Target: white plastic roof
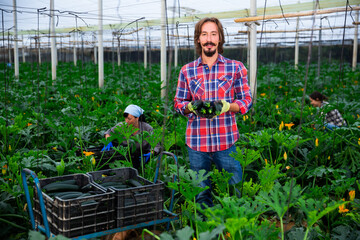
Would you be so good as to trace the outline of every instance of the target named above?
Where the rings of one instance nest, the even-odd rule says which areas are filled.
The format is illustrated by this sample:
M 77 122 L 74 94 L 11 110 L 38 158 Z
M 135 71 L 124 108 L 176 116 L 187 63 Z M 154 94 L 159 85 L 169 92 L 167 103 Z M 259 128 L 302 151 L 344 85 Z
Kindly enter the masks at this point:
M 233 11 L 238 10 L 249 11 L 251 1 L 225 0 L 176 0 L 167 2 L 168 31 L 169 35 L 179 35 L 180 46 L 192 45 L 193 33 L 193 27 L 200 17 L 211 16 L 220 12 L 229 12 L 229 15 L 223 14 L 221 20 L 225 28 L 226 40 L 227 44 L 247 44 L 247 35 L 237 31 L 244 31 L 248 29 L 244 23 L 237 23 L 233 21 L 237 18 Z M 144 29 L 135 31 L 148 23 L 152 22 L 147 29 L 147 38 L 151 37 L 151 46 L 155 47 L 160 45 L 160 25 L 155 23 L 161 18 L 161 0 L 136 0 L 132 1 L 114 0 L 103 0 L 103 19 L 104 29 L 109 29 L 104 32 L 104 46 L 111 46 L 113 38 L 113 33 L 122 31 L 122 44 L 136 47 L 138 39 L 141 47 L 144 42 Z M 98 0 L 55 0 L 56 28 L 58 38 L 57 42 L 63 41 L 64 45 L 72 43 L 72 33 L 76 26 L 83 31 L 78 40 L 82 39 L 90 46 L 96 44 L 98 17 Z M 49 14 L 50 0 L 38 0 L 34 1 L 22 0 L 16 0 L 17 10 L 18 35 L 24 34 L 24 44 L 28 45 L 39 29 L 44 43 L 49 42 L 47 36 L 49 32 L 50 21 Z M 341 41 L 345 33 L 345 39 L 353 39 L 354 33 L 355 11 L 346 12 L 341 12 L 317 16 L 313 27 L 313 17 L 309 16 L 300 18 L 299 29 L 315 29 L 313 41 L 318 41 L 318 30 L 322 26 L 322 41 Z M 279 43 L 285 45 L 294 45 L 295 32 L 286 32 L 296 30 L 296 18 L 274 20 L 260 21 L 257 30 L 263 32 L 258 34 L 258 42 L 264 44 Z M 0 6 L 4 20 L 2 25 L 6 35 L 9 29 L 10 33 L 14 25 L 12 12 L 13 8 L 12 1 L 0 0 Z M 257 8 L 283 7 L 293 4 L 311 3 L 314 1 L 304 0 L 266 0 L 257 2 Z M 310 40 L 311 31 L 302 31 L 300 35 L 300 42 L 306 42 Z M 193 19 L 182 22 L 181 19 L 177 29 L 172 17 L 180 19 L 187 17 Z M 346 6 L 346 1 L 334 0 L 327 0 L 339 5 L 343 2 L 342 8 Z M 353 7 L 360 4 L 360 0 L 353 0 L 349 2 Z M 351 27 L 345 30 L 341 27 L 345 25 Z M 137 25 L 134 21 L 141 18 Z M 84 29 L 85 25 L 91 28 Z M 272 34 L 271 31 L 278 31 Z

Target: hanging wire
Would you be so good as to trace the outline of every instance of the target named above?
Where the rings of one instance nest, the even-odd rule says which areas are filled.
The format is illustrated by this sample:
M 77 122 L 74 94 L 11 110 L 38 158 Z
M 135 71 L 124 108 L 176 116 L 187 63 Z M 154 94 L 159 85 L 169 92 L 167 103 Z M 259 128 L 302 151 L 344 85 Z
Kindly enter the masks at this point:
M 305 77 L 304 82 L 304 86 L 302 99 L 301 104 L 300 121 L 299 125 L 297 129 L 297 136 L 298 136 L 296 145 L 295 150 L 294 167 L 296 167 L 297 161 L 297 157 L 299 149 L 300 133 L 299 135 L 302 126 L 303 112 L 305 100 L 306 91 L 307 87 L 308 75 L 310 66 L 310 62 L 312 53 L 312 41 L 314 32 L 316 13 L 319 6 L 319 0 L 316 0 L 314 7 L 313 13 L 312 26 L 309 45 L 308 50 L 308 55 L 307 60 Z M 294 171 L 292 171 L 291 174 L 291 179 L 289 195 L 288 200 L 289 198 L 288 205 L 288 209 L 290 208 L 290 201 L 292 193 L 292 191 L 294 183 Z M 288 210 L 287 212 L 287 217 L 289 213 L 289 211 Z M 307 167 L 306 165 L 305 168 Z

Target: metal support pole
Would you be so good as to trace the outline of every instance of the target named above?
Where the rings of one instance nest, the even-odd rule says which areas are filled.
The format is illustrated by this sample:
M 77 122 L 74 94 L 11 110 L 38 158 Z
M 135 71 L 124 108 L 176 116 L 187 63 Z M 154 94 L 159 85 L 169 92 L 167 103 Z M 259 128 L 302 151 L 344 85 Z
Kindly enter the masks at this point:
M 98 63 L 99 61 L 98 68 L 98 76 L 99 88 L 102 88 L 104 85 L 104 65 L 103 46 L 103 7 L 102 0 L 98 0 L 98 16 L 99 14 L 98 26 L 99 30 L 98 31 L 98 35 L 99 43 L 98 41 L 99 46 L 98 53 L 99 51 Z

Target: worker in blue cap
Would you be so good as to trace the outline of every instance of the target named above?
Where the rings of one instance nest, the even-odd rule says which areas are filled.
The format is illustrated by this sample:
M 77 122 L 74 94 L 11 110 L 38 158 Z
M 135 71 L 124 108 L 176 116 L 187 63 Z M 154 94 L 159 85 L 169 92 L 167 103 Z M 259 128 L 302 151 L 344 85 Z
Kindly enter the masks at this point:
M 153 132 L 153 128 L 149 124 L 145 122 L 144 110 L 140 107 L 132 104 L 127 106 L 125 110 L 123 115 L 126 123 L 133 126 L 133 127 L 138 129 L 133 135 L 139 134 L 145 131 L 151 133 Z M 142 145 L 143 159 L 146 164 L 150 158 L 151 152 L 151 146 L 147 141 L 143 141 Z M 132 156 L 133 167 L 139 169 L 141 165 L 140 166 L 141 159 L 140 152 L 140 144 L 136 142 L 136 147 L 135 156 Z M 125 123 L 121 122 L 104 132 L 104 136 L 106 139 L 111 136 L 111 134 L 115 132 L 115 129 Z M 110 150 L 113 145 L 111 141 L 109 144 L 102 149 L 102 151 L 106 151 Z M 157 154 L 160 152 L 160 143 L 154 149 L 154 153 Z M 126 146 L 127 142 L 123 141 L 121 145 Z

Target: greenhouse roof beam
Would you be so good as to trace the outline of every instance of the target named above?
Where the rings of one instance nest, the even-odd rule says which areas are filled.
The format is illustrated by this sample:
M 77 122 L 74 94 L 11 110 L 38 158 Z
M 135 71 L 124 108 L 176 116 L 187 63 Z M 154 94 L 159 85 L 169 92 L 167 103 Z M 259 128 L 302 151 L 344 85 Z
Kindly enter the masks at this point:
M 316 14 L 316 15 L 321 14 L 328 14 L 332 13 L 349 11 L 353 10 L 360 10 L 360 7 L 347 7 L 342 8 L 324 9 L 323 10 L 311 11 L 302 12 L 290 13 L 289 13 L 270 15 L 265 15 L 253 17 L 248 17 L 235 19 L 234 21 L 238 23 L 245 22 L 250 22 L 264 20 L 274 19 L 278 19 L 296 17 L 301 17 L 308 16 Z

